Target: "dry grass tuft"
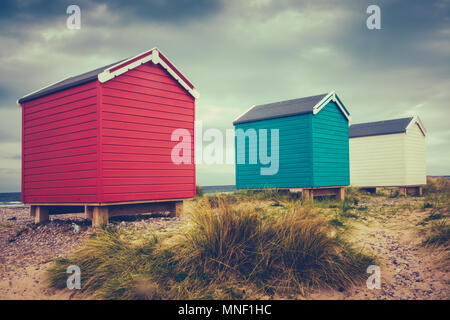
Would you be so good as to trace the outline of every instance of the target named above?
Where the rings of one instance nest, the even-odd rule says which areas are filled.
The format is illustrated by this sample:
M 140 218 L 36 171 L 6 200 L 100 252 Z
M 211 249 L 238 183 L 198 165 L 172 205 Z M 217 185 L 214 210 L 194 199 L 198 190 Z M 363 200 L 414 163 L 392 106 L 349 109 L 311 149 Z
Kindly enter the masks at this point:
M 343 288 L 360 281 L 366 277 L 366 268 L 373 263 L 373 258 L 356 251 L 340 238 L 326 220 L 317 214 L 317 208 L 288 201 L 271 213 L 248 206 L 240 206 L 229 197 L 219 196 L 211 203 L 209 197 L 200 199 L 194 206 L 182 234 L 165 238 L 148 237 L 139 241 L 130 241 L 125 234 L 109 228 L 100 231 L 86 242 L 85 246 L 66 259 L 57 261 L 55 265 L 49 272 L 50 286 L 58 288 L 65 287 L 67 265 L 75 264 L 81 267 L 83 290 L 96 293 L 97 297 L 109 299 L 229 299 L 254 298 L 270 295 L 287 295 L 306 294 L 310 289 L 320 287 Z

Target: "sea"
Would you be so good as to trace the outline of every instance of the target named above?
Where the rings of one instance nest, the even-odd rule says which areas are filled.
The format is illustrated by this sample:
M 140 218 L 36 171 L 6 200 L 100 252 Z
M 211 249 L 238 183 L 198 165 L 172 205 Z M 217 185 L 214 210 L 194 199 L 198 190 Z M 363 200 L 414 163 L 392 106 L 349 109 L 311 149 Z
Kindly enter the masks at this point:
M 23 204 L 21 201 L 21 193 L 19 192 L 11 192 L 7 193 L 0 193 L 0 206 L 3 207 L 8 207 L 23 206 Z
M 19 192 L 9 192 L 7 193 L 0 193 L 0 207 L 8 207 L 23 206 L 23 203 L 21 201 L 21 193 Z M 236 187 L 233 185 L 218 185 L 214 186 L 202 186 L 203 190 L 204 193 L 207 194 L 227 192 L 232 192 L 236 190 Z

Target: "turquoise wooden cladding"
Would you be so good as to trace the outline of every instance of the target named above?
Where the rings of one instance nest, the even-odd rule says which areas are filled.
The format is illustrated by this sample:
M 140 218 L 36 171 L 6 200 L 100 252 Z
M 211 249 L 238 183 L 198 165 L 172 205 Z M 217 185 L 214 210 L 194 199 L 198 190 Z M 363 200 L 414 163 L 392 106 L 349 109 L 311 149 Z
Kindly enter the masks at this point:
M 255 164 L 249 164 L 249 153 L 256 152 L 249 147 L 250 138 L 246 137 L 245 146 L 245 153 L 237 151 L 237 137 L 235 137 L 236 159 L 236 188 L 241 189 L 280 188 L 320 187 L 333 186 L 344 186 L 349 185 L 349 136 L 348 121 L 336 103 L 330 100 L 317 114 L 310 113 L 236 124 L 235 130 L 241 129 L 245 131 L 249 129 L 255 129 L 259 143 L 259 129 L 267 129 L 267 140 L 268 152 L 270 156 L 271 137 L 270 129 L 279 129 L 279 157 L 278 172 L 273 175 L 261 175 L 260 167 L 269 167 L 269 165 L 262 165 L 259 161 Z M 239 164 L 243 159 L 245 154 L 245 164 Z

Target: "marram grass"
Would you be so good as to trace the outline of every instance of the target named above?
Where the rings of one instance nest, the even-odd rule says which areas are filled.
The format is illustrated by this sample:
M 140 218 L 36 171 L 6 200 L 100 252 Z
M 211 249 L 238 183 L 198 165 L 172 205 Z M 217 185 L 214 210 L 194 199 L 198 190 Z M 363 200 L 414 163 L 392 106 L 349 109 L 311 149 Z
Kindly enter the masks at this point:
M 138 240 L 132 240 L 124 233 L 111 228 L 102 229 L 88 239 L 84 246 L 65 259 L 57 260 L 48 272 L 50 287 L 65 288 L 67 276 L 65 270 L 70 265 L 79 265 L 82 275 L 82 291 L 94 294 L 96 298 L 115 299 L 255 299 L 270 295 L 288 297 L 307 294 L 311 289 L 322 287 L 345 288 L 366 278 L 366 268 L 373 263 L 373 258 L 358 252 L 336 234 L 331 226 L 316 213 L 316 209 L 307 205 L 303 206 L 289 202 L 279 214 L 261 214 L 260 210 L 244 207 L 225 199 L 215 201 L 213 207 L 206 198 L 197 202 L 180 234 L 159 239 L 153 236 Z

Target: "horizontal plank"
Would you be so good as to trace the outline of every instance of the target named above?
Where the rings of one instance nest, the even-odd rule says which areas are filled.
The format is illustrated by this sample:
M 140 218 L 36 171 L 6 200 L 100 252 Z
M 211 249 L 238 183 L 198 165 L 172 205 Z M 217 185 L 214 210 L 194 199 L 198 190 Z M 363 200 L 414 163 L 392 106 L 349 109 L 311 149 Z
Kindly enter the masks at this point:
M 105 111 L 102 114 L 102 118 L 105 120 L 125 122 L 139 124 L 143 124 L 163 126 L 177 128 L 188 128 L 190 129 L 194 127 L 194 122 L 191 120 L 180 121 L 172 119 L 165 119 L 149 117 L 137 116 L 129 114 L 111 113 L 113 112 Z
M 185 142 L 181 142 L 168 140 L 159 140 L 147 139 L 125 138 L 103 137 L 103 145 L 119 145 L 126 146 L 149 147 L 153 147 L 172 148 L 176 145 L 185 148 L 189 148 L 194 142 L 189 143 Z
M 173 79 L 167 71 L 159 65 L 158 65 L 151 63 L 145 63 L 147 64 L 143 64 L 137 68 L 132 70 L 139 70 L 139 71 L 153 74 L 165 76 L 170 78 Z M 171 80 L 174 82 L 175 82 L 175 80 Z
M 77 179 L 67 180 L 45 181 L 38 181 L 34 182 L 26 181 L 24 184 L 24 188 L 27 189 L 46 188 L 50 187 L 54 188 L 79 187 L 97 187 L 97 178 L 89 178 L 87 179 Z
M 104 112 L 109 112 L 117 114 L 128 115 L 152 119 L 155 121 L 154 119 L 171 120 L 186 122 L 193 122 L 194 118 L 193 114 L 189 115 L 176 113 L 169 110 L 159 111 L 151 109 L 146 109 L 116 105 L 108 104 L 104 103 L 103 108 Z M 159 107 L 160 110 L 164 108 Z
M 103 148 L 103 152 L 114 153 L 135 154 L 158 155 L 171 155 L 172 149 L 171 147 L 143 147 L 129 146 L 107 145 L 104 144 L 102 150 Z
M 102 131 L 104 139 L 109 138 L 121 138 L 140 139 L 145 140 L 170 141 L 171 139 L 173 130 L 167 130 L 166 129 L 167 133 L 155 133 L 138 131 L 130 130 L 124 130 L 120 128 L 110 129 L 112 128 L 104 128 Z M 191 137 L 191 135 L 181 135 L 184 137 Z
M 91 113 L 80 116 L 76 116 L 60 121 L 48 123 L 44 123 L 41 125 L 30 128 L 24 126 L 24 135 L 28 135 L 45 131 L 52 131 L 56 129 L 78 126 L 80 124 L 97 120 L 97 115 L 95 112 L 91 112 Z
M 90 130 L 95 130 L 98 128 L 96 119 L 95 121 L 91 121 L 80 124 L 74 125 L 69 127 L 65 127 L 51 130 L 44 131 L 31 134 L 24 135 L 24 139 L 25 143 L 30 141 L 43 140 L 60 136 L 61 137 L 66 137 L 71 135 L 75 133 L 79 133 Z M 66 138 L 69 140 L 71 137 Z
M 24 156 L 24 160 L 26 161 L 30 161 L 47 159 L 67 157 L 89 154 L 93 154 L 97 152 L 97 148 L 96 144 L 91 146 L 85 146 L 74 149 L 62 150 L 58 151 L 41 153 L 35 154 L 30 154 L 32 155 L 26 154 Z
M 136 69 L 129 70 L 125 75 L 129 76 L 146 80 L 158 82 L 173 85 L 179 85 L 177 81 L 164 70 L 163 71 L 165 72 L 160 72 L 161 70 L 152 69 L 148 69 L 134 68 Z
M 123 194 L 105 194 L 103 197 L 103 201 L 106 202 L 129 201 L 157 200 L 169 199 L 173 199 L 190 198 L 196 195 L 193 189 L 192 191 L 184 191 L 162 192 L 151 192 Z
M 108 87 L 104 87 L 102 91 L 104 96 L 115 97 L 126 97 L 129 99 L 134 100 L 151 102 L 161 104 L 171 105 L 181 107 L 190 108 L 194 102 L 188 101 L 157 96 L 131 92 Z
M 145 155 L 129 154 L 117 152 L 115 153 L 103 152 L 102 155 L 102 160 L 107 161 L 123 161 L 124 159 L 128 159 L 134 161 L 145 161 L 160 162 L 167 163 L 172 161 L 171 159 L 171 155 Z
M 62 195 L 56 196 L 52 195 L 38 196 L 29 196 L 25 194 L 25 203 L 97 203 L 98 201 L 97 195 Z
M 33 119 L 29 119 L 25 118 L 25 124 L 27 128 L 31 128 L 35 126 L 39 126 L 46 123 L 50 123 L 67 119 L 72 118 L 76 116 L 81 116 L 92 113 L 92 112 L 96 112 L 96 105 L 94 99 L 93 103 L 89 103 L 89 101 L 85 101 L 87 105 L 75 107 L 69 110 L 56 113 L 49 115 L 44 115 L 40 117 L 37 117 Z M 59 109 L 60 107 L 56 108 Z
M 105 194 L 133 193 L 152 192 L 159 192 L 182 191 L 192 191 L 194 185 L 190 184 L 185 184 L 175 183 L 177 184 L 153 185 L 131 185 L 109 186 L 104 186 L 103 189 Z
M 96 96 L 97 94 L 95 90 L 89 90 L 73 94 L 75 95 L 65 97 L 61 99 L 54 100 L 37 106 L 31 107 L 25 110 L 28 117 L 31 116 L 41 117 L 42 112 L 52 111 L 56 113 L 61 110 L 61 111 L 66 110 L 71 108 L 78 103 L 78 105 L 95 104 L 96 102 Z
M 161 97 L 183 101 L 192 102 L 192 98 L 184 92 L 182 93 L 178 93 L 157 88 L 145 87 L 118 81 L 109 81 L 104 84 L 104 88 L 110 88 L 122 91 L 129 93 L 133 93 L 144 94 L 153 97 Z
M 190 184 L 194 183 L 194 176 L 189 176 L 187 177 L 150 177 L 146 178 L 136 177 L 109 178 L 103 178 L 103 182 L 105 186 L 130 185 L 152 185 L 159 184 L 157 185 L 170 184 L 175 184 L 179 183 L 186 184 Z
M 96 195 L 97 191 L 97 187 L 67 187 L 63 188 L 48 188 L 26 189 L 24 191 L 27 196 L 44 196 L 48 195 L 52 196 L 65 195 Z
M 59 173 L 53 173 L 37 175 L 32 175 L 28 176 L 25 172 L 24 178 L 24 182 L 49 181 L 62 180 L 83 179 L 92 178 L 96 178 L 97 176 L 97 171 L 95 170 L 88 170 L 84 171 L 78 171 Z
M 63 165 L 68 165 L 84 163 L 93 162 L 97 162 L 97 156 L 96 152 L 91 154 L 81 155 L 61 158 L 57 158 L 43 159 L 31 161 L 24 161 L 24 169 L 30 168 L 45 167 Z M 121 155 L 121 156 L 123 160 L 123 155 Z
M 133 100 L 123 97 L 116 97 L 104 96 L 102 99 L 103 103 L 107 105 L 114 105 L 132 108 L 139 109 L 149 110 L 153 110 L 161 112 L 166 112 L 189 115 L 194 115 L 194 103 L 190 104 L 185 104 L 187 105 L 181 107 L 172 105 L 155 103 L 152 101 L 141 101 Z
M 70 89 L 54 93 L 25 103 L 25 106 L 29 108 L 30 107 L 35 106 L 55 100 L 63 98 L 68 96 L 72 96 L 80 92 L 82 92 L 96 89 L 96 85 L 95 81 L 93 82 L 87 83 L 76 87 L 70 88 Z
M 97 137 L 93 136 L 88 138 L 80 139 L 72 141 L 56 143 L 49 145 L 32 147 L 24 146 L 24 154 L 29 155 L 39 153 L 51 152 L 55 151 L 59 151 L 87 146 L 96 145 L 97 141 Z
M 153 133 L 158 133 L 173 134 L 174 130 L 179 129 L 179 127 L 175 127 L 161 126 L 153 124 L 145 124 L 133 123 L 127 122 L 115 121 L 104 119 L 102 123 L 103 124 L 103 128 L 116 129 L 128 130 L 133 131 L 137 131 Z M 187 130 L 193 135 L 194 130 L 193 125 L 190 127 L 183 128 Z
M 116 82 L 132 84 L 137 85 L 143 87 L 162 90 L 182 94 L 187 94 L 185 89 L 180 85 L 178 83 L 174 83 L 170 81 L 164 82 L 160 81 L 160 76 L 156 76 L 152 74 L 147 74 L 145 78 L 129 75 L 129 73 L 126 73 L 120 76 L 122 77 L 117 77 L 113 80 Z
M 97 170 L 97 162 L 87 162 L 87 163 L 60 165 L 44 167 L 24 168 L 24 174 L 28 176 L 39 175 L 45 176 L 45 175 L 53 173 L 57 173 L 74 172 L 88 170 Z
M 29 148 L 40 147 L 53 144 L 66 143 L 73 141 L 78 140 L 94 137 L 96 137 L 98 131 L 95 127 L 90 129 L 78 132 L 70 133 L 63 135 L 61 135 L 45 138 L 30 141 L 25 138 L 24 145 L 25 148 Z
M 148 162 L 132 161 L 103 161 L 103 169 L 133 169 L 156 170 L 164 169 L 169 170 L 194 170 L 194 164 L 181 164 L 177 165 L 171 162 L 163 163 Z M 126 160 L 132 160 L 129 157 L 127 157 Z
M 117 177 L 185 177 L 194 176 L 194 170 L 137 170 L 129 169 L 127 170 L 123 169 L 119 170 L 103 169 L 103 175 L 105 178 L 110 177 L 110 178 Z

